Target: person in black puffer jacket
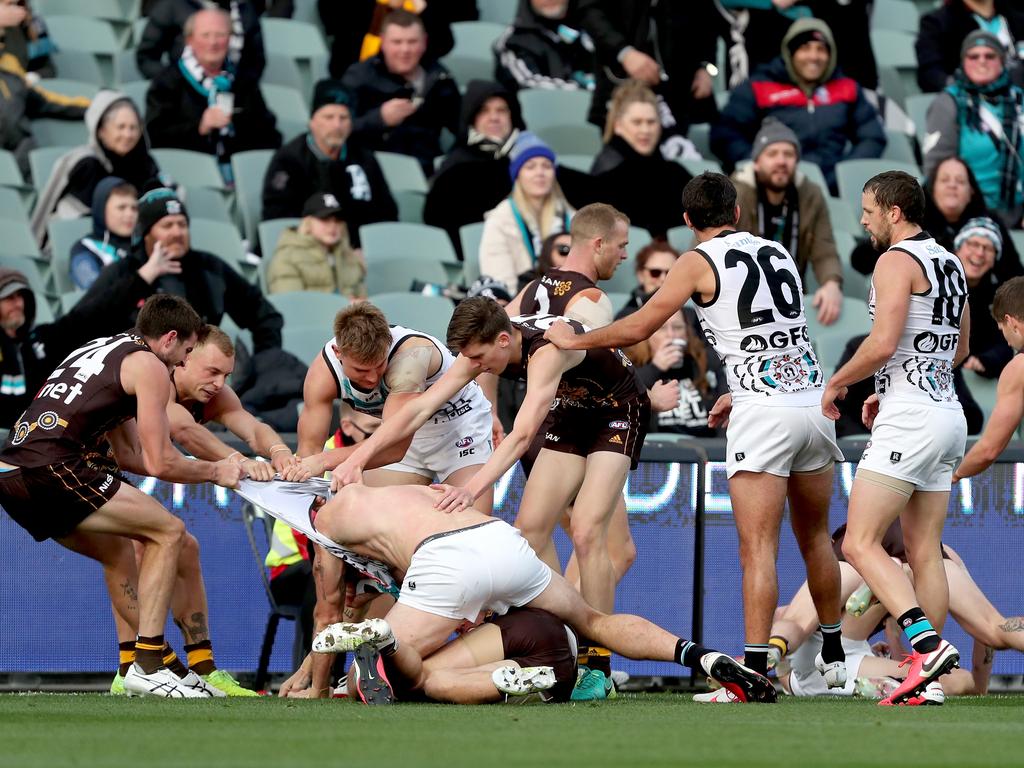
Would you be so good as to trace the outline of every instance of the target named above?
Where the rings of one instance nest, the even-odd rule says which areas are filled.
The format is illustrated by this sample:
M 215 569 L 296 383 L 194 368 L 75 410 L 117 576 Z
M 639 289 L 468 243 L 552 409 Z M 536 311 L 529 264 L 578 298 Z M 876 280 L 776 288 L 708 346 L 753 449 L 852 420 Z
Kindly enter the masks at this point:
M 496 61 L 495 74 L 498 81 L 512 92 L 520 88 L 540 88 L 560 90 L 594 90 L 596 61 L 594 45 L 588 34 L 580 28 L 579 19 L 567 2 L 553 3 L 549 0 L 524 0 L 520 5 L 516 19 L 494 43 Z

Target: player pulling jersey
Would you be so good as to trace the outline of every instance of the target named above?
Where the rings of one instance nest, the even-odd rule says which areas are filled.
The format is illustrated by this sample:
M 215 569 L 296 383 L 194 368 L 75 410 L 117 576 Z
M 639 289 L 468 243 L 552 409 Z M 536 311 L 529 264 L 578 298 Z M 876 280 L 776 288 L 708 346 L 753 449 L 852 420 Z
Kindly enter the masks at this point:
M 727 475 L 740 471 L 765 472 L 788 477 L 790 472 L 815 471 L 843 457 L 835 442 L 834 424 L 821 415 L 819 406 L 824 378 L 808 336 L 799 271 L 791 255 L 779 244 L 745 232 L 727 231 L 695 248 L 707 261 L 716 275 L 716 292 L 708 302 L 693 297 L 704 334 L 724 362 L 734 405 L 728 427 Z M 766 414 L 758 405 L 787 409 Z

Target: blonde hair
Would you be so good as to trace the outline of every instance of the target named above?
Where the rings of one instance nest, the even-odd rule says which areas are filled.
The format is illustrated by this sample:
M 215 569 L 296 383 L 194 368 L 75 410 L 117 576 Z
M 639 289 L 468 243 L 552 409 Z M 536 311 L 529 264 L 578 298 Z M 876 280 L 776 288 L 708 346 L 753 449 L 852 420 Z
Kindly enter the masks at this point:
M 210 344 L 214 346 L 226 356 L 231 357 L 235 355 L 235 350 L 233 342 L 230 338 L 223 330 L 216 326 L 212 325 L 207 325 L 199 332 L 194 349 L 197 349 L 205 345 Z
M 337 313 L 334 323 L 335 342 L 340 353 L 350 356 L 363 363 L 377 363 L 386 357 L 392 342 L 391 330 L 386 318 L 381 310 L 368 302 L 363 301 L 349 306 Z
M 652 106 L 657 114 L 658 106 L 657 97 L 653 91 L 642 82 L 635 80 L 628 80 L 614 90 L 610 100 L 602 139 L 605 144 L 609 143 L 615 134 L 614 129 L 615 123 L 622 118 L 628 107 L 635 103 L 648 104 Z
M 521 183 L 518 178 L 514 182 L 511 196 L 513 202 L 525 221 L 529 229 L 538 233 L 541 242 L 550 235 L 567 231 L 562 222 L 563 215 L 567 214 L 570 208 L 569 204 L 556 178 L 550 192 L 544 200 L 539 210 L 535 209 L 531 204 L 522 188 Z M 560 223 L 555 225 L 556 220 Z

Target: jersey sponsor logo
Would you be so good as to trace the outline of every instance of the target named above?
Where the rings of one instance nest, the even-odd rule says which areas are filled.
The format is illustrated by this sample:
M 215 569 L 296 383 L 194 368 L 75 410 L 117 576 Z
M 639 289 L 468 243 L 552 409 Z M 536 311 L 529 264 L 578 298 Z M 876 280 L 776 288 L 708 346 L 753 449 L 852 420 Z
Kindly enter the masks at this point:
M 623 440 L 622 440 L 621 436 L 616 434 L 611 437 L 608 442 L 616 444 L 623 444 Z
M 472 445 L 474 441 L 472 436 L 466 436 L 456 441 L 455 446 L 458 448 L 466 448 Z
M 934 353 L 938 351 L 948 351 L 957 347 L 959 334 L 955 333 L 945 334 L 937 334 L 930 331 L 924 331 L 915 336 L 913 344 L 915 350 L 924 353 Z
M 809 337 L 806 325 L 798 328 L 791 328 L 788 332 L 781 330 L 773 332 L 766 337 L 756 334 L 747 335 L 740 343 L 741 350 L 751 353 L 765 352 L 769 347 L 775 349 L 782 349 L 809 343 Z
M 106 491 L 112 484 L 114 479 L 112 475 L 107 474 L 105 479 L 101 485 L 99 486 L 99 490 L 101 493 Z
M 458 451 L 458 458 L 464 458 L 471 455 L 475 455 L 475 448 L 466 448 Z
M 547 432 L 545 435 L 545 440 L 552 442 L 557 442 L 556 443 L 560 441 L 560 436 Z
M 624 430 L 629 428 L 629 422 L 624 420 L 616 420 L 609 422 L 608 427 L 614 429 Z
M 747 336 L 741 341 L 740 346 L 741 350 L 751 353 L 766 351 L 768 348 L 768 343 L 761 335 L 752 334 Z
M 735 460 L 738 462 L 742 462 L 745 458 L 745 453 L 743 452 L 737 452 L 735 455 Z
M 890 455 L 889 459 L 891 463 L 895 464 L 900 462 L 902 458 L 902 452 L 892 451 Z

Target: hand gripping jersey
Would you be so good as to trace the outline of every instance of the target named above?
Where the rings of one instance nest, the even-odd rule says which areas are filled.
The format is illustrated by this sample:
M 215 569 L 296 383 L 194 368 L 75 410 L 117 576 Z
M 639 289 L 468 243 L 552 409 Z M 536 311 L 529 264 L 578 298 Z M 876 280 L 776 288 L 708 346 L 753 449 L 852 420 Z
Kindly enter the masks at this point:
M 123 333 L 110 337 L 102 337 L 89 342 L 70 353 L 51 374 L 13 428 L 0 458 L 14 465 L 28 468 L 57 464 L 87 455 L 106 453 L 108 445 L 104 434 L 137 414 L 136 398 L 127 394 L 121 385 L 120 374 L 121 363 L 128 355 L 137 352 L 152 353 L 141 337 L 131 333 Z
M 345 375 L 333 348 L 335 342 L 333 338 L 325 343 L 322 355 L 337 384 L 338 397 L 357 411 L 381 418 L 385 402 L 389 393 L 386 382 L 387 373 L 372 391 L 361 391 Z M 441 424 L 474 410 L 489 409 L 489 404 L 478 384 L 473 380 L 431 417 L 428 423 Z M 432 336 L 399 326 L 391 326 L 392 342 L 388 352 L 389 362 L 403 342 L 413 337 L 427 339 L 437 348 L 441 356 L 441 366 L 425 380 L 427 387 L 436 382 L 453 364 L 454 358 L 446 346 Z
M 635 376 L 632 363 L 619 349 L 597 349 L 586 350 L 586 356 L 580 364 L 563 373 L 556 395 L 557 405 L 569 408 L 617 408 L 626 406 L 639 400 L 646 401 L 647 395 Z M 577 334 L 589 330 L 576 320 L 551 315 L 537 314 L 511 317 L 512 324 L 522 334 L 522 355 L 520 364 L 508 366 L 500 377 L 511 379 L 525 379 L 530 357 L 549 342 L 544 337 L 545 332 L 555 321 L 562 320 L 569 324 Z
M 904 240 L 889 249 L 906 253 L 917 262 L 929 283 L 929 290 L 911 296 L 907 319 L 895 353 L 875 374 L 875 388 L 880 400 L 931 405 L 960 410 L 961 406 L 955 392 L 953 382 L 953 360 L 958 346 L 961 321 L 968 295 L 966 278 L 959 258 L 941 246 L 925 231 L 915 236 Z M 875 312 L 875 287 L 873 278 L 869 300 L 869 311 L 873 320 Z
M 793 257 L 779 244 L 745 232 L 725 232 L 695 248 L 710 264 L 716 275 L 717 289 L 710 301 L 703 303 L 695 296 L 696 309 L 704 333 L 723 361 L 734 403 L 758 401 L 762 405 L 797 406 L 818 404 L 824 377 L 808 337 L 799 271 Z

